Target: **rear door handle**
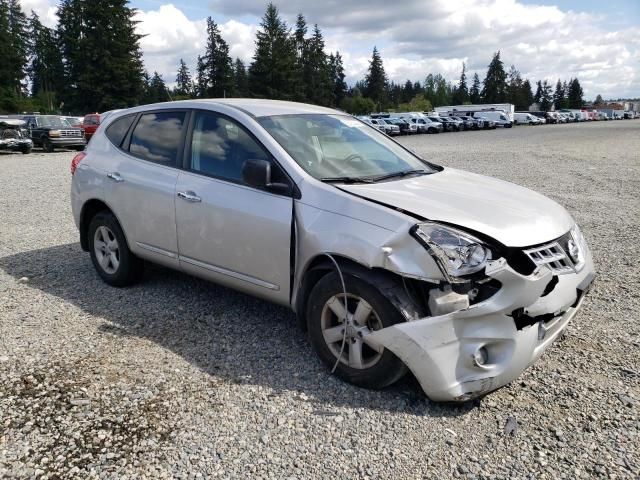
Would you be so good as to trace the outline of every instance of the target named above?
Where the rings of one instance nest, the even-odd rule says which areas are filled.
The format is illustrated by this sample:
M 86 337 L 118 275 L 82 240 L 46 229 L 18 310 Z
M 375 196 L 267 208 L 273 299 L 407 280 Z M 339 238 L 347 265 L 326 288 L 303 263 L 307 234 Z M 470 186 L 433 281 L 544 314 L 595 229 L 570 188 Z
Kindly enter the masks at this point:
M 124 180 L 124 178 L 117 172 L 113 172 L 108 174 L 107 173 L 107 177 L 112 180 L 118 183 L 123 182 Z
M 201 202 L 201 198 L 198 196 L 192 191 L 182 191 L 177 193 L 178 197 L 187 201 L 197 203 L 197 202 Z

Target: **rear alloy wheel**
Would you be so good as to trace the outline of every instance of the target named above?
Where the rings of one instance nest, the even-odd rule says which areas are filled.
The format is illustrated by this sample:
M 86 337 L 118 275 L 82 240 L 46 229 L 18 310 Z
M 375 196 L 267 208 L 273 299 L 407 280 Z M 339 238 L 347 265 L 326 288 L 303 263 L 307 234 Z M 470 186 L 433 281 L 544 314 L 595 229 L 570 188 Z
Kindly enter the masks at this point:
M 121 287 L 133 284 L 139 280 L 143 272 L 144 263 L 129 250 L 124 234 L 114 215 L 109 212 L 100 212 L 91 220 L 88 231 L 89 249 L 92 261 L 98 273 L 105 282 L 112 286 Z
M 346 381 L 365 388 L 380 389 L 392 384 L 402 377 L 407 370 L 403 363 L 389 350 L 377 344 L 369 338 L 371 333 L 405 320 L 399 312 L 375 287 L 356 277 L 345 274 L 344 279 L 347 292 L 345 309 L 345 297 L 339 276 L 334 272 L 322 278 L 313 289 L 308 302 L 307 319 L 311 342 L 322 361 L 332 370 L 336 365 L 335 375 Z

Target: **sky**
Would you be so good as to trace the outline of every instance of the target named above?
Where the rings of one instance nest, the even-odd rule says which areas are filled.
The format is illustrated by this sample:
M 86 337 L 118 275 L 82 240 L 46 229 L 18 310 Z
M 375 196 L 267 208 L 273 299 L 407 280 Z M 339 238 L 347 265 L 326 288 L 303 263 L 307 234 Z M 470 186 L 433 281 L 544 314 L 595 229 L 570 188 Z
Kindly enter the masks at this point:
M 282 0 L 274 2 L 289 25 L 293 25 L 297 14 L 302 12 L 310 26 L 317 23 L 325 38 L 327 52 L 341 51 L 349 84 L 364 78 L 374 45 L 381 52 L 388 78 L 397 82 L 423 81 L 428 73 L 440 73 L 453 82 L 457 82 L 464 61 L 470 78 L 476 71 L 482 80 L 494 52 L 500 50 L 506 71 L 512 65 L 533 82 L 546 79 L 554 85 L 558 79 L 578 77 L 588 100 L 599 94 L 606 98 L 640 97 L 640 0 L 374 0 Z M 206 34 L 206 18 L 211 15 L 229 44 L 231 56 L 240 58 L 249 64 L 253 55 L 255 34 L 268 2 L 256 0 L 132 0 L 130 5 L 137 9 L 138 30 L 145 35 L 141 43 L 146 70 L 159 72 L 169 84 L 173 83 L 180 58 L 185 60 L 193 72 L 198 54 L 202 53 Z M 36 11 L 46 25 L 55 26 L 57 0 L 20 0 L 26 12 Z

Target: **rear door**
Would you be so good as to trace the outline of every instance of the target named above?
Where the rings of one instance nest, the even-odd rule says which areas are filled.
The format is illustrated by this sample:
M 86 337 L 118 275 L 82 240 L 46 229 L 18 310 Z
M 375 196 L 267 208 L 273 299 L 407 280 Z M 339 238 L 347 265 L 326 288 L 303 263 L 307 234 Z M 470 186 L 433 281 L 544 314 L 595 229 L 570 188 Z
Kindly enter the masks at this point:
M 120 151 L 108 161 L 105 173 L 108 179 L 105 194 L 107 202 L 116 215 L 127 237 L 129 248 L 140 256 L 173 267 L 178 267 L 178 253 L 175 214 L 175 188 L 178 177 L 188 116 L 188 112 L 184 110 L 168 110 L 147 112 L 115 120 L 105 131 L 106 136 L 116 143 Z M 128 132 L 118 145 L 123 131 Z
M 183 270 L 282 304 L 289 304 L 290 276 L 290 256 L 293 198 L 289 195 L 278 194 L 248 186 L 242 181 L 242 168 L 245 161 L 250 159 L 271 161 L 272 182 L 291 182 L 269 153 L 246 129 L 233 119 L 212 111 L 194 111 L 191 132 L 188 142 L 183 172 L 178 177 L 175 204 L 180 263 Z

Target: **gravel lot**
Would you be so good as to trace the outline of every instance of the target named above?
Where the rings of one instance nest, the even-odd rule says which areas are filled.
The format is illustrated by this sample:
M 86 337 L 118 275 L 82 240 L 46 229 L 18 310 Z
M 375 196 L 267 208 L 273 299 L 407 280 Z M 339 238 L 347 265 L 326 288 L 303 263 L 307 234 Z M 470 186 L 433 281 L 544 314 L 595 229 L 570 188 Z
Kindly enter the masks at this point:
M 541 192 L 562 203 L 579 222 L 592 248 L 599 277 L 563 340 L 557 343 L 517 381 L 477 402 L 458 406 L 431 404 L 411 378 L 384 391 L 367 391 L 342 383 L 323 369 L 289 311 L 206 282 L 157 267 L 148 268 L 143 283 L 125 290 L 107 287 L 95 273 L 87 253 L 81 252 L 68 201 L 72 152 L 0 156 L 0 466 L 0 477 L 23 478 L 419 478 L 640 478 L 640 276 L 638 248 L 640 209 L 640 121 L 617 121 L 409 137 L 400 141 L 433 161 L 513 181 Z

